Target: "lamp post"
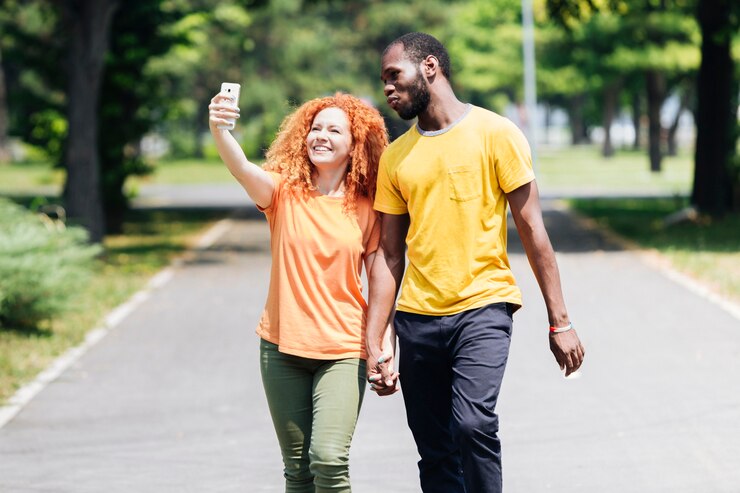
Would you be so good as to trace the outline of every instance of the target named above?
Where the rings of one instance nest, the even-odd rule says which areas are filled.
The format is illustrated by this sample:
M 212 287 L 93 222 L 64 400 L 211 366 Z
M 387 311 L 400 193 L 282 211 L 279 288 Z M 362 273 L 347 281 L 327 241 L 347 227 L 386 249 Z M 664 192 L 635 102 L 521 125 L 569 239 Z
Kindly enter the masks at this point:
M 531 147 L 533 166 L 536 164 L 537 150 L 537 106 L 535 64 L 533 14 L 532 0 L 522 0 L 523 49 L 524 86 L 525 106 L 526 121 L 525 132 Z

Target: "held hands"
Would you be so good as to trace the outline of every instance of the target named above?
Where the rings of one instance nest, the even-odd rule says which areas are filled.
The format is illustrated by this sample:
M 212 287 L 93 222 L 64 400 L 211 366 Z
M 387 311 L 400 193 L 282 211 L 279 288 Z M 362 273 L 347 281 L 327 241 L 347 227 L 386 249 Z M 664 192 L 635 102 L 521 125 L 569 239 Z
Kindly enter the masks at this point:
M 571 329 L 563 332 L 549 334 L 549 342 L 550 348 L 561 370 L 564 370 L 566 377 L 578 370 L 584 360 L 585 350 L 574 329 Z
M 238 119 L 240 115 L 240 109 L 233 104 L 233 97 L 225 93 L 221 92 L 212 98 L 209 107 L 209 126 L 212 132 L 216 132 L 222 129 L 218 127 L 229 127 L 234 123 L 229 119 Z
M 367 360 L 367 379 L 370 385 L 371 390 L 375 392 L 380 396 L 392 395 L 399 390 L 398 381 L 399 373 L 393 370 L 393 365 L 394 359 L 393 354 L 384 354 L 377 359 L 369 356 Z

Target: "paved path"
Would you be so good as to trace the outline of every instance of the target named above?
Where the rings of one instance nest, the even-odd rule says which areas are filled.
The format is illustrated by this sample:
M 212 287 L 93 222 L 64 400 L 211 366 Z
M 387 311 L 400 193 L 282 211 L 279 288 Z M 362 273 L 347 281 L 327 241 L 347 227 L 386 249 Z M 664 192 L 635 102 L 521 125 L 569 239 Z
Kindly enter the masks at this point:
M 511 240 L 512 265 L 524 293 L 526 307 L 515 315 L 515 334 L 500 404 L 507 493 L 740 492 L 740 321 L 644 264 L 636 254 L 622 251 L 599 235 L 581 228 L 565 214 L 550 209 L 545 218 L 558 254 L 569 309 L 588 350 L 580 378 L 566 380 L 559 374 L 547 347 L 546 316 L 535 283 L 517 240 Z M 265 220 L 253 209 L 242 209 L 212 248 L 197 252 L 112 331 L 36 397 L 0 431 L 0 493 L 171 492 L 282 492 L 279 453 L 261 388 L 254 331 L 266 294 L 270 261 Z M 415 447 L 405 425 L 401 396 L 381 399 L 368 392 L 353 445 L 351 466 L 355 493 L 418 492 Z

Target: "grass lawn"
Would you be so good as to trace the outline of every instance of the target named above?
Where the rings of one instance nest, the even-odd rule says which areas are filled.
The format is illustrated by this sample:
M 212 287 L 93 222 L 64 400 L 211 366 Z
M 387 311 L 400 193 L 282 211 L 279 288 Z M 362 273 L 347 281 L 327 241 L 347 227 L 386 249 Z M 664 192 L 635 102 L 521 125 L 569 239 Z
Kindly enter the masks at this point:
M 154 171 L 151 175 L 139 177 L 129 177 L 126 187 L 136 189 L 145 184 L 184 184 L 233 182 L 234 179 L 220 160 L 209 160 L 183 159 L 182 160 L 162 161 L 155 164 Z M 65 171 L 60 169 L 54 169 L 49 163 L 35 162 L 33 163 L 19 163 L 0 165 L 0 195 L 58 194 L 61 189 L 65 179 Z
M 732 214 L 720 220 L 701 220 L 697 222 L 685 222 L 667 226 L 664 221 L 667 216 L 685 206 L 685 201 L 672 198 L 636 199 L 573 199 L 569 201 L 571 207 L 592 218 L 602 226 L 607 227 L 644 248 L 653 249 L 668 259 L 674 268 L 700 281 L 726 297 L 740 304 L 740 214 Z
M 591 195 L 643 194 L 684 195 L 689 194 L 693 178 L 693 156 L 685 152 L 674 157 L 665 157 L 662 162 L 662 170 L 657 173 L 650 172 L 648 158 L 645 152 L 623 151 L 608 159 L 602 157 L 597 148 L 590 146 L 583 146 L 575 148 L 539 150 L 535 167 L 541 191 L 561 191 L 566 195 L 570 192 L 577 193 L 587 192 Z
M 132 211 L 125 222 L 124 234 L 107 236 L 104 243 L 105 252 L 97 264 L 94 276 L 82 292 L 75 296 L 74 306 L 51 324 L 34 330 L 0 330 L 0 406 L 24 383 L 30 380 L 66 350 L 82 342 L 87 332 L 98 325 L 106 314 L 144 286 L 150 277 L 170 263 L 173 258 L 190 246 L 206 226 L 225 215 L 225 211 L 179 211 Z
M 13 193 L 24 193 L 30 190 L 57 188 L 61 187 L 65 176 L 65 171 L 61 169 L 55 169 L 49 163 L 43 162 L 34 162 L 30 163 L 22 163 L 4 164 L 0 165 L 0 194 Z
M 181 160 L 163 161 L 156 163 L 153 175 L 142 177 L 132 177 L 127 181 L 127 186 L 138 186 L 148 184 L 180 184 L 213 183 L 233 182 L 234 178 L 220 159 L 212 160 L 181 159 Z

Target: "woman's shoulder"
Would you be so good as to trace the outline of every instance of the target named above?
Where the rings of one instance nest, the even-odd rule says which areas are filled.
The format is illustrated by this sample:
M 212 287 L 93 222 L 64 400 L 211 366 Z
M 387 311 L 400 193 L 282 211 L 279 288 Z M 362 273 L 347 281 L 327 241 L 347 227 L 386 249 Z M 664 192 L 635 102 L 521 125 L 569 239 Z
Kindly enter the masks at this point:
M 371 227 L 378 218 L 378 214 L 373 207 L 373 201 L 369 197 L 363 196 L 357 198 L 356 205 L 356 213 L 359 221 L 363 224 Z
M 360 196 L 356 198 L 357 211 L 366 214 L 369 212 L 374 212 L 373 205 L 373 201 L 370 197 L 366 196 Z

